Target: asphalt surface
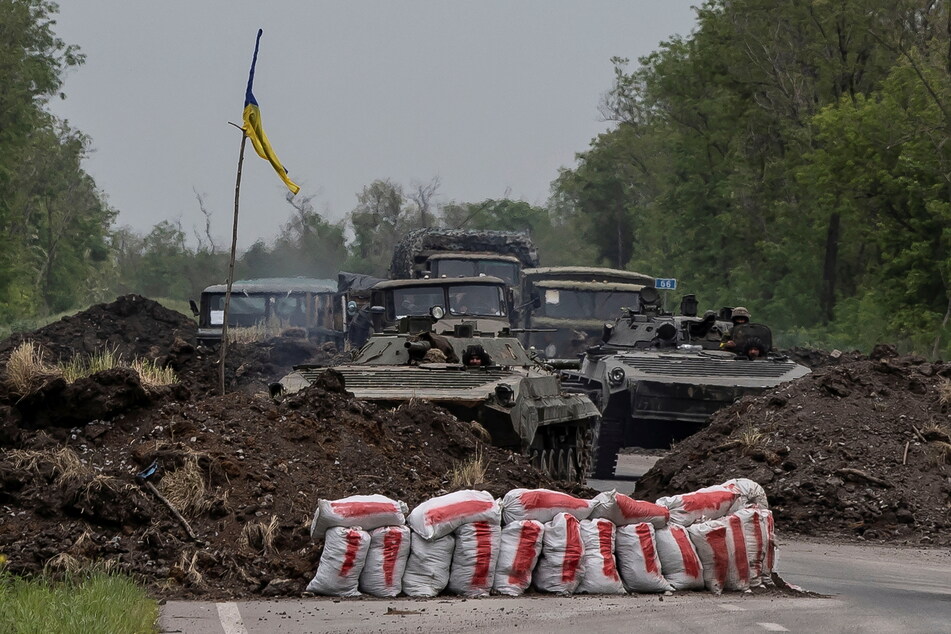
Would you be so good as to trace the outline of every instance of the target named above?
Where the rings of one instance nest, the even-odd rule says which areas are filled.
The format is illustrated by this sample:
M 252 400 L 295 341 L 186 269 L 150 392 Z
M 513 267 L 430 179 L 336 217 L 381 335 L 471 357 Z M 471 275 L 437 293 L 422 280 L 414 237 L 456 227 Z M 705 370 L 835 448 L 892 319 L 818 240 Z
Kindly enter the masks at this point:
M 547 634 L 556 631 L 612 632 L 623 631 L 668 632 L 859 632 L 882 633 L 909 632 L 951 632 L 951 551 L 865 544 L 841 544 L 783 539 L 780 532 L 777 569 L 787 582 L 826 596 L 819 598 L 769 594 L 761 595 L 728 593 L 718 597 L 700 591 L 670 595 L 600 596 L 493 598 L 470 600 L 447 597 L 426 600 L 404 599 L 391 600 L 311 598 L 218 603 L 173 601 L 161 606 L 160 632 L 199 634 L 242 634 L 332 632 L 510 632 Z M 590 482 L 596 488 L 630 492 L 635 478 L 655 460 L 641 455 L 623 455 L 617 472 L 629 480 Z

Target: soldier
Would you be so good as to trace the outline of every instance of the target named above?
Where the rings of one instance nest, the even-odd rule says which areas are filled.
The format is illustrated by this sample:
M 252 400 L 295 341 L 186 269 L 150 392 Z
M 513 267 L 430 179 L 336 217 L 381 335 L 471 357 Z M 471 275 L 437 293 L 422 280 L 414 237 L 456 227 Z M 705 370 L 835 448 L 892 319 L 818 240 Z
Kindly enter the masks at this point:
M 736 344 L 734 340 L 734 333 L 737 326 L 749 324 L 751 319 L 751 313 L 744 307 L 740 306 L 733 309 L 731 319 L 733 326 L 723 335 L 721 343 L 721 348 L 732 351 L 736 351 Z

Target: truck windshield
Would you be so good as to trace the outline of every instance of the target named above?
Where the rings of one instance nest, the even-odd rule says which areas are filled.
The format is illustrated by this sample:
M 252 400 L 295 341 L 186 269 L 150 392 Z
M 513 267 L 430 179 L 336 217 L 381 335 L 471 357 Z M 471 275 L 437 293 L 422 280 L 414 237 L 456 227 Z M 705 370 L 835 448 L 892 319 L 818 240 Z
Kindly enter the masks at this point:
M 266 320 L 267 297 L 263 295 L 232 294 L 230 299 L 229 312 L 229 326 L 253 326 Z M 210 326 L 221 326 L 223 322 L 225 293 L 208 296 L 209 313 L 208 317 Z
M 439 259 L 434 262 L 435 268 L 434 274 L 438 277 L 477 277 L 483 275 L 498 277 L 505 281 L 507 285 L 514 286 L 518 277 L 518 267 L 514 262 L 486 259 Z
M 636 308 L 639 304 L 639 293 L 635 291 L 584 291 L 565 289 L 545 289 L 542 310 L 544 316 L 559 318 L 590 319 L 606 319 L 616 317 L 625 308 Z
M 449 313 L 453 315 L 472 315 L 501 316 L 505 314 L 502 290 L 499 286 L 479 285 L 458 285 L 449 287 Z
M 392 301 L 391 314 L 397 319 L 409 316 L 421 316 L 428 315 L 431 307 L 440 305 L 445 311 L 445 296 L 443 287 L 428 287 L 426 288 L 403 288 L 393 289 L 391 297 Z

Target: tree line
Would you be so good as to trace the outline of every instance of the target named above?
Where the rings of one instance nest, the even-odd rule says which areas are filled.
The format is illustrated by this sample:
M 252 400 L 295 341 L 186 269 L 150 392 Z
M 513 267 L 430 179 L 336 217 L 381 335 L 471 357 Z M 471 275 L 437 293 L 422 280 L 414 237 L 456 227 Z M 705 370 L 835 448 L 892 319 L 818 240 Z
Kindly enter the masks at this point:
M 287 200 L 287 221 L 274 239 L 257 241 L 238 258 L 237 277 L 298 275 L 331 277 L 340 269 L 385 275 L 394 242 L 410 228 L 437 226 L 528 231 L 536 241 L 544 265 L 579 264 L 627 268 L 679 280 L 681 290 L 697 293 L 703 307 L 743 304 L 784 335 L 784 343 L 867 348 L 879 341 L 898 342 L 902 348 L 947 357 L 951 347 L 951 18 L 947 3 L 927 0 L 789 0 L 709 0 L 699 7 L 696 27 L 689 35 L 671 38 L 641 60 L 614 59 L 614 81 L 602 97 L 599 110 L 611 126 L 554 179 L 550 201 L 540 206 L 505 198 L 475 202 L 441 202 L 438 179 L 404 186 L 383 178 L 364 186 L 346 220 L 332 223 L 319 214 L 306 193 Z M 81 165 L 90 140 L 47 112 L 47 103 L 60 94 L 63 72 L 84 62 L 80 51 L 57 38 L 52 27 L 57 5 L 45 0 L 8 0 L 0 5 L 0 150 L 0 323 L 8 324 L 135 292 L 158 298 L 194 298 L 204 286 L 225 280 L 228 245 L 218 244 L 207 228 L 187 228 L 171 221 L 160 222 L 144 235 L 114 225 L 117 215 Z M 200 195 L 195 204 L 209 217 Z

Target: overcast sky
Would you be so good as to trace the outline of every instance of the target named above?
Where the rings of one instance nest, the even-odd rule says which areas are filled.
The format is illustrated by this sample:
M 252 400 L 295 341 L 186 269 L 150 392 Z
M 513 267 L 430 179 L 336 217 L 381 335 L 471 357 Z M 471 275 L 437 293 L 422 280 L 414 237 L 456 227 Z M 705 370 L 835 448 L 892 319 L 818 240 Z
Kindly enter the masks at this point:
M 118 223 L 145 232 L 162 219 L 179 220 L 187 231 L 203 225 L 194 191 L 201 193 L 213 215 L 213 233 L 221 247 L 229 243 L 240 132 L 227 123 L 240 121 L 256 29 L 264 28 L 254 87 L 268 137 L 292 177 L 330 220 L 342 219 L 356 205 L 356 193 L 375 179 L 388 178 L 406 187 L 440 177 L 439 201 L 473 202 L 505 196 L 543 204 L 559 168 L 573 166 L 574 156 L 609 125 L 599 118 L 598 102 L 612 82 L 612 55 L 637 59 L 674 34 L 688 35 L 696 21 L 690 1 L 680 0 L 375 0 L 263 2 L 259 0 L 64 0 L 55 31 L 68 43 L 79 45 L 87 57 L 85 65 L 69 72 L 63 87 L 68 99 L 51 104 L 54 112 L 91 137 L 93 152 L 84 165 L 119 213 Z M 239 245 L 273 237 L 292 211 L 283 198 L 287 188 L 248 145 L 242 183 Z

